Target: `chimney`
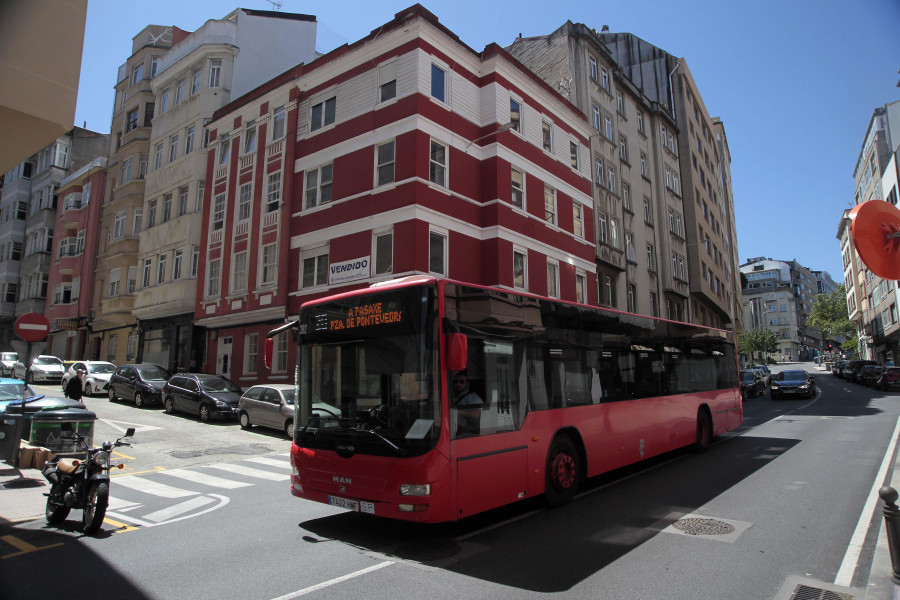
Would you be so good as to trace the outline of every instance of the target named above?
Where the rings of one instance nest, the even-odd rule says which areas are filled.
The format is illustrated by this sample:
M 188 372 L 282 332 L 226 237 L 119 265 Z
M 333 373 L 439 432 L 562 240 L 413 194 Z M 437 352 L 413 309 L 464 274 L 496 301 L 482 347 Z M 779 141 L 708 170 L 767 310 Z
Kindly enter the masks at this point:
M 609 26 L 607 25 L 603 25 L 601 28 L 601 32 L 605 33 L 608 32 L 609 32 Z

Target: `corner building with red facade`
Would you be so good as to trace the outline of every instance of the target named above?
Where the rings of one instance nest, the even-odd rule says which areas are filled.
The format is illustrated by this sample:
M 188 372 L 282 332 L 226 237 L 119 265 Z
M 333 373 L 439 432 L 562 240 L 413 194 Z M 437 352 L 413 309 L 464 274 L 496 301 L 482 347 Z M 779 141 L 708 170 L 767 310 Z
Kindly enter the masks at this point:
M 265 333 L 295 317 L 304 301 L 398 277 L 427 274 L 591 304 L 597 304 L 596 257 L 589 143 L 592 131 L 582 113 L 495 43 L 478 52 L 468 47 L 424 8 L 415 4 L 365 38 L 288 71 L 217 111 L 211 124 L 196 319 L 207 331 L 206 372 L 222 372 L 223 361 L 232 380 L 244 387 L 259 381 L 293 381 L 296 348 L 288 332 L 276 338 L 271 369 L 262 364 Z

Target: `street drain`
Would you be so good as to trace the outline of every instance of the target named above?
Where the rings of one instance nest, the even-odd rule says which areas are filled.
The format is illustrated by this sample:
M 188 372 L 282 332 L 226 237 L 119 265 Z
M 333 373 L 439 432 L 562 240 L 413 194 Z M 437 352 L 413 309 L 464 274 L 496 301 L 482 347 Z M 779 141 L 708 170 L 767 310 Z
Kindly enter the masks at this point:
M 735 527 L 728 523 L 714 519 L 698 518 L 685 518 L 678 520 L 672 526 L 683 532 L 690 535 L 726 535 L 735 532 Z
M 814 587 L 805 585 L 798 585 L 791 596 L 789 600 L 853 600 L 852 595 Z
M 460 552 L 460 547 L 454 542 L 443 540 L 426 540 L 407 543 L 397 547 L 393 554 L 401 559 L 422 562 L 431 562 L 446 559 L 456 555 Z

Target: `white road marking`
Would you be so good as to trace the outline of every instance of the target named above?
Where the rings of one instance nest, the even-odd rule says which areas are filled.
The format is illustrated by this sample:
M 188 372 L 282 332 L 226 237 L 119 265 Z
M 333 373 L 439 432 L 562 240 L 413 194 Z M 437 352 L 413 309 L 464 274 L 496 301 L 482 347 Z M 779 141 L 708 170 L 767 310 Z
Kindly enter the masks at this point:
M 358 571 L 306 588 L 278 597 L 272 600 L 289 600 L 348 580 L 394 564 L 392 561 L 386 561 Z
M 884 485 L 884 481 L 893 456 L 900 428 L 900 418 L 898 418 L 892 437 L 891 442 L 885 453 L 883 460 L 869 493 L 853 535 L 849 544 L 840 568 L 834 581 L 835 585 L 846 587 L 851 585 L 853 575 L 856 569 L 869 525 L 873 518 L 877 503 L 880 499 L 877 492 Z
M 198 471 L 186 469 L 174 469 L 162 471 L 160 473 L 178 478 L 212 487 L 227 489 L 235 489 L 254 485 L 255 484 L 226 479 Z
M 290 469 L 290 465 L 289 461 L 282 460 L 265 457 L 252 457 L 245 460 L 251 462 L 260 464 L 282 468 Z
M 168 498 L 181 498 L 191 496 L 198 495 L 198 492 L 181 489 L 136 476 L 125 476 L 116 479 L 116 485 L 120 485 L 127 488 L 157 496 Z
M 115 497 L 109 497 L 108 509 L 115 510 L 130 510 L 141 505 L 140 503 L 123 500 Z
M 250 477 L 275 481 L 281 481 L 290 479 L 290 474 L 274 473 L 240 465 L 225 463 L 214 464 L 208 465 L 208 467 L 223 470 L 235 474 Z
M 144 516 L 143 519 L 157 523 L 170 520 L 174 518 L 207 505 L 215 501 L 213 498 L 206 496 L 198 496 L 169 507 Z
M 136 433 L 163 429 L 162 427 L 147 425 L 141 425 L 136 423 L 126 422 L 104 419 L 97 419 L 100 421 L 108 425 L 119 432 L 123 434 L 125 433 L 128 426 L 133 426 Z M 126 426 L 124 428 L 120 425 Z

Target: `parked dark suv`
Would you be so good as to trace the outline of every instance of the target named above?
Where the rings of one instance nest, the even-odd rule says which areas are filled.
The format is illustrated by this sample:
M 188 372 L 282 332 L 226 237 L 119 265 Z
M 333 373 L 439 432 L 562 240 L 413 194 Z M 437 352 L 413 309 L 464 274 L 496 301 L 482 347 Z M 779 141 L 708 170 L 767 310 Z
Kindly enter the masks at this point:
M 202 422 L 208 422 L 214 418 L 227 419 L 237 418 L 239 400 L 242 394 L 242 389 L 228 379 L 220 375 L 193 373 L 174 374 L 163 388 L 163 394 L 165 411 L 169 414 L 179 411 L 197 415 Z
M 873 365 L 877 364 L 876 361 L 870 360 L 851 360 L 846 366 L 843 371 L 843 375 L 846 380 L 853 382 L 858 382 L 858 375 L 863 366 L 868 365 Z
M 118 366 L 111 376 L 108 388 L 108 396 L 111 402 L 119 399 L 132 400 L 138 408 L 148 404 L 162 404 L 162 390 L 170 375 L 168 371 L 159 365 L 148 363 L 135 364 Z

